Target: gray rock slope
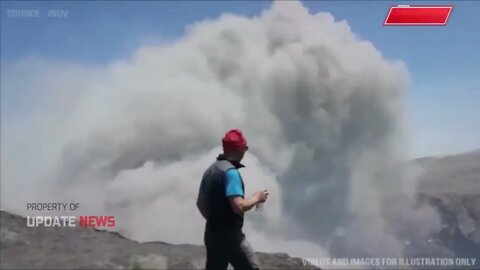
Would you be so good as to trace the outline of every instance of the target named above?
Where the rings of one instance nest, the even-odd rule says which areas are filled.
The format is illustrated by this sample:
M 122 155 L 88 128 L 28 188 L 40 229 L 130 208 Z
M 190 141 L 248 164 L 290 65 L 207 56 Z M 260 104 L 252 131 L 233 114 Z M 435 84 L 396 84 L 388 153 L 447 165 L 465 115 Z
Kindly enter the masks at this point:
M 440 157 L 427 157 L 414 160 L 415 164 L 419 165 L 423 170 L 422 180 L 420 186 L 421 191 L 428 194 L 441 196 L 442 194 L 449 193 L 453 193 L 461 195 L 469 194 L 472 195 L 480 195 L 480 150 L 478 150 L 462 154 Z
M 7 269 L 94 269 L 203 269 L 205 262 L 205 251 L 204 247 L 192 245 L 175 245 L 162 242 L 151 242 L 141 243 L 128 239 L 117 233 L 97 230 L 90 228 L 51 228 L 28 228 L 24 217 L 1 211 L 0 214 L 1 254 L 0 269 Z M 279 253 L 270 254 L 257 252 L 262 269 L 318 269 L 311 266 L 304 266 L 301 259 L 289 257 L 287 254 Z
M 427 203 L 433 205 L 439 211 L 443 225 L 442 231 L 432 236 L 429 242 L 418 248 L 424 251 L 415 250 L 410 253 L 417 255 L 451 256 L 476 258 L 480 259 L 480 150 L 462 154 L 440 157 L 431 157 L 418 159 L 413 162 L 423 170 L 422 178 L 419 187 L 419 193 L 418 198 L 419 203 Z M 429 252 L 425 254 L 425 250 Z

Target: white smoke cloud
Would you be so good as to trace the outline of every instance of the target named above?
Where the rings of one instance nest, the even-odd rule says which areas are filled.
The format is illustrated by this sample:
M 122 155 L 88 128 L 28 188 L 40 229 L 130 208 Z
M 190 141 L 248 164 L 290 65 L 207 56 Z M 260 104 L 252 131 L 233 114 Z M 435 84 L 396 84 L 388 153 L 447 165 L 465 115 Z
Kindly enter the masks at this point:
M 256 248 L 265 251 L 285 251 L 297 256 L 322 256 L 326 254 L 352 254 L 399 255 L 402 251 L 402 235 L 411 234 L 411 224 L 423 224 L 422 235 L 436 229 L 437 219 L 431 209 L 418 209 L 413 206 L 416 181 L 403 167 L 405 143 L 403 136 L 403 95 L 408 86 L 408 74 L 402 62 L 386 60 L 370 42 L 358 39 L 345 21 L 338 22 L 328 13 L 312 14 L 298 2 L 275 2 L 271 8 L 255 18 L 226 14 L 215 20 L 199 22 L 191 26 L 181 39 L 170 44 L 139 48 L 131 61 L 118 61 L 104 67 L 86 67 L 30 60 L 5 68 L 2 84 L 3 91 L 16 91 L 26 77 L 30 79 L 28 85 L 41 94 L 30 118 L 2 121 L 2 208 L 25 213 L 25 202 L 59 200 L 80 202 L 82 212 L 116 214 L 119 231 L 137 240 L 201 244 L 203 237 L 203 221 L 194 206 L 201 174 L 220 151 L 220 137 L 231 128 L 243 128 L 252 150 L 245 157 L 246 168 L 242 170 L 248 194 L 267 187 L 272 193 L 263 213 L 248 213 L 246 226 L 247 236 Z

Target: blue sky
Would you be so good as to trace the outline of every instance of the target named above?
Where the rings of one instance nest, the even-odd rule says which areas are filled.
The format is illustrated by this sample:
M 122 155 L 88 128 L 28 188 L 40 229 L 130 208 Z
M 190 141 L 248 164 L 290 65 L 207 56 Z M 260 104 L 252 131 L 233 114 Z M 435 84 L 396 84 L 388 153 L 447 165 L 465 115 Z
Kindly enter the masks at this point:
M 408 94 L 409 119 L 412 126 L 413 149 L 416 156 L 457 152 L 480 148 L 480 62 L 478 21 L 473 22 L 480 9 L 480 3 L 475 1 L 340 1 L 309 1 L 303 3 L 313 13 L 324 11 L 329 12 L 338 20 L 347 20 L 353 30 L 359 37 L 371 41 L 388 59 L 401 59 L 406 63 L 411 75 L 411 88 Z M 183 2 L 163 1 L 127 1 L 115 2 L 105 1 L 65 2 L 61 1 L 43 2 L 1 2 L 1 63 L 13 63 L 32 56 L 88 65 L 102 65 L 118 59 L 128 59 L 140 45 L 169 41 L 182 36 L 186 26 L 200 20 L 216 17 L 225 12 L 254 16 L 271 5 L 270 1 L 187 1 Z M 395 4 L 423 4 L 453 4 L 455 7 L 447 27 L 386 27 L 382 25 L 388 8 Z M 52 9 L 68 10 L 67 18 L 12 18 L 7 16 L 7 9 L 39 9 L 44 13 Z M 11 113 L 21 113 L 20 99 L 22 95 L 1 92 L 9 101 L 1 104 Z

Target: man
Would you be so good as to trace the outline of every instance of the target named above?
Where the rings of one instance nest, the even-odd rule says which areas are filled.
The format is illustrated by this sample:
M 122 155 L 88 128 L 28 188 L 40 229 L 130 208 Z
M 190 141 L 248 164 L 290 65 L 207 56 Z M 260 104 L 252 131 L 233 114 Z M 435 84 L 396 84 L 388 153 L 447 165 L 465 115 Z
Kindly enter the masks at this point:
M 246 167 L 240 163 L 248 148 L 246 140 L 240 130 L 234 129 L 226 133 L 222 140 L 223 153 L 218 156 L 216 161 L 205 171 L 200 186 L 197 202 L 197 206 L 206 221 L 204 239 L 207 253 L 206 270 L 227 269 L 228 262 L 237 270 L 259 269 L 257 258 L 246 240 L 242 230 L 244 213 L 258 204 L 266 201 L 268 194 L 267 190 L 257 192 L 247 199 L 244 195 L 245 191 L 244 184 L 238 169 Z

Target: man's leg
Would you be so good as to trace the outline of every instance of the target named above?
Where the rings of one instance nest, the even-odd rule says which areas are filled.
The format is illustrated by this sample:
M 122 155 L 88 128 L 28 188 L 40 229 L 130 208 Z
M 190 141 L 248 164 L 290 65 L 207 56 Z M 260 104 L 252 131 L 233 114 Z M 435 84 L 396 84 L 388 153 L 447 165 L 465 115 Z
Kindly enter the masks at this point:
M 229 262 L 231 263 L 235 270 L 249 270 L 260 269 L 259 265 L 258 260 L 253 250 L 248 242 L 246 240 L 244 235 L 241 240 L 236 242 L 235 244 L 230 246 L 229 253 Z
M 205 243 L 207 256 L 206 261 L 206 270 L 223 270 L 227 269 L 228 263 L 228 259 L 226 249 L 221 237 L 213 235 L 207 234 L 205 236 Z

